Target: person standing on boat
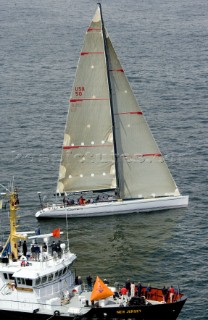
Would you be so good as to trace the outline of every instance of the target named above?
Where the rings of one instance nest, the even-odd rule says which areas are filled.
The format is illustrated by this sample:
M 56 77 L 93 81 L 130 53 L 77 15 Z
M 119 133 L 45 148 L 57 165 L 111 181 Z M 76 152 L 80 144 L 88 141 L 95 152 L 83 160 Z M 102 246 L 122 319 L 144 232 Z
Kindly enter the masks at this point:
M 56 245 L 56 251 L 58 255 L 59 258 L 61 258 L 62 254 L 61 243 L 60 239 Z
M 138 282 L 137 287 L 136 285 L 137 289 L 137 296 L 140 297 L 142 292 L 142 287 L 141 282 Z
M 64 194 L 63 201 L 64 207 L 65 207 L 67 200 L 66 196 Z
M 127 279 L 125 286 L 128 291 L 128 295 L 130 295 L 131 284 L 130 279 Z
M 44 241 L 42 248 L 42 251 L 45 252 L 47 252 L 47 245 Z
M 85 200 L 82 195 L 81 195 L 78 201 L 79 203 L 79 205 L 84 205 L 85 204 Z
M 128 291 L 125 285 L 124 287 L 123 287 L 120 289 L 120 293 L 124 299 L 127 295 L 128 293 Z
M 149 283 L 148 286 L 146 288 L 145 296 L 146 298 L 150 298 L 151 296 L 151 286 Z
M 38 244 L 36 244 L 35 247 L 35 260 L 38 261 L 39 261 L 40 253 L 40 248 Z
M 78 285 L 82 285 L 83 281 L 82 283 L 82 279 L 81 276 L 78 276 Z
M 131 297 L 134 297 L 135 295 L 135 284 L 133 280 L 131 283 L 130 289 L 131 287 Z
M 52 255 L 54 258 L 57 254 L 57 246 L 54 240 L 51 246 L 52 248 Z
M 168 289 L 164 286 L 162 290 L 163 300 L 163 302 L 166 302 L 167 300 Z
M 35 248 L 34 244 L 32 244 L 31 249 L 32 259 L 35 260 Z
M 27 244 L 25 240 L 23 243 L 23 254 L 26 258 L 27 254 Z
M 170 303 L 174 302 L 173 301 L 175 291 L 172 285 L 169 289 L 170 299 Z
M 92 288 L 92 277 L 90 275 L 86 277 L 87 285 L 88 285 L 88 289 L 91 290 Z

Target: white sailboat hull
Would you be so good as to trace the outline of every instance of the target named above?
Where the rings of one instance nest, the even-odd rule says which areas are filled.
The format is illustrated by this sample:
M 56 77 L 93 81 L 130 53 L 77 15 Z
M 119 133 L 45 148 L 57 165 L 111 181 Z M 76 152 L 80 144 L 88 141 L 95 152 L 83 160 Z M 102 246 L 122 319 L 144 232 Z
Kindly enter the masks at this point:
M 37 219 L 46 218 L 78 218 L 104 216 L 108 216 L 118 214 L 124 214 L 138 212 L 146 212 L 162 210 L 180 208 L 188 206 L 188 196 L 172 196 L 170 197 L 165 197 L 146 199 L 127 200 L 119 201 L 111 201 L 92 203 L 92 204 L 68 206 L 65 207 L 60 205 L 52 205 L 51 207 L 47 207 L 37 212 L 35 215 Z

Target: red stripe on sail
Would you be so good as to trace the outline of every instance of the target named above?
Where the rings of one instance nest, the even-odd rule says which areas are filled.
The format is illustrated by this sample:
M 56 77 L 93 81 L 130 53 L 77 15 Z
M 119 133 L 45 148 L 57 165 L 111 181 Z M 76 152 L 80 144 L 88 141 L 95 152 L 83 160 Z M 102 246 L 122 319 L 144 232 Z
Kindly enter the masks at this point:
M 162 154 L 158 153 L 152 153 L 148 154 L 139 154 L 127 155 L 123 155 L 124 158 L 135 158 L 150 157 L 148 156 L 153 157 L 162 157 Z
M 118 115 L 120 115 L 133 114 L 131 115 L 136 114 L 141 115 L 144 114 L 140 111 L 138 112 L 132 112 L 134 111 L 130 112 L 126 112 L 116 114 Z
M 64 150 L 71 149 L 85 148 L 89 148 L 104 147 L 112 147 L 112 145 L 108 145 L 102 144 L 104 145 L 97 145 L 83 146 L 63 146 L 63 148 Z
M 81 57 L 82 55 L 95 54 L 104 54 L 104 52 L 81 52 Z
M 70 99 L 69 102 L 74 102 L 72 103 L 76 102 L 89 101 L 87 100 L 91 101 L 95 100 L 96 101 L 102 101 L 109 100 L 109 98 L 82 98 L 78 99 Z
M 117 72 L 124 72 L 124 70 L 122 69 L 113 69 L 108 71 Z
M 101 29 L 99 28 L 88 28 L 87 32 L 96 31 L 101 31 Z

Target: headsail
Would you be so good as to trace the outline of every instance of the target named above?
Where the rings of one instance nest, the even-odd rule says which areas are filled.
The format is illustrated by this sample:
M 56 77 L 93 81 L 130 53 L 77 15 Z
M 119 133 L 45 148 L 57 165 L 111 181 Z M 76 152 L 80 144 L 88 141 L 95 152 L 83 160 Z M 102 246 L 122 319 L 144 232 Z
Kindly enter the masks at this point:
M 70 99 L 70 106 L 64 134 L 64 141 L 57 188 L 57 192 L 70 192 L 88 190 L 112 189 L 116 187 L 115 182 L 115 169 L 114 150 L 110 104 L 109 89 L 107 77 L 106 59 L 105 54 L 101 21 L 100 9 L 99 6 L 87 31 L 77 68 L 75 80 Z
M 142 197 L 146 198 L 151 197 L 153 193 L 155 196 L 178 195 L 177 187 L 157 145 L 153 137 L 146 121 L 133 93 L 126 76 L 110 40 L 108 35 L 107 42 L 109 56 L 111 84 L 115 125 L 115 130 L 117 145 L 117 150 L 118 172 L 120 184 L 120 198 L 135 198 Z
M 113 295 L 115 295 L 114 294 L 110 288 L 108 288 L 106 284 L 97 276 L 92 292 L 90 300 L 93 301 L 99 301 L 97 300 L 105 299 Z

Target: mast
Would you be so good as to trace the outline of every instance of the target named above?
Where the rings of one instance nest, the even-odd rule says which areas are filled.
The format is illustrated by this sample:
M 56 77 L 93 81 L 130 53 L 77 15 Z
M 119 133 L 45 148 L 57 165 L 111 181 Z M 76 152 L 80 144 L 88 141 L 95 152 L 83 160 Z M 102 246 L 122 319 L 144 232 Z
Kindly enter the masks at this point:
M 10 197 L 10 238 L 11 252 L 13 256 L 14 259 L 18 259 L 18 254 L 16 236 L 16 213 L 17 209 L 16 205 L 17 195 L 15 191 L 14 192 L 10 192 L 9 199 Z
M 9 256 L 10 259 L 14 260 L 18 259 L 18 247 L 17 240 L 26 240 L 24 239 L 28 238 L 21 234 L 17 233 L 17 228 L 18 226 L 16 222 L 17 222 L 17 217 L 16 213 L 19 208 L 18 207 L 19 202 L 18 198 L 18 194 L 16 190 L 17 189 L 14 189 L 12 184 L 11 189 L 11 191 L 7 189 L 5 189 L 9 192 L 5 195 L 8 196 L 9 194 L 9 202 L 10 206 L 9 209 L 10 229 L 10 234 L 7 240 L 1 253 L 1 257 L 4 254 L 8 255 L 7 254 L 11 253 Z M 9 245 L 10 247 L 9 252 L 7 248 Z
M 112 119 L 112 123 L 113 141 L 115 158 L 116 176 L 116 180 L 118 196 L 120 197 L 120 186 L 118 172 L 117 150 L 117 148 L 115 136 L 115 123 L 114 118 L 113 107 L 112 92 L 110 75 L 109 66 L 109 60 L 108 55 L 109 57 L 109 52 L 106 39 L 106 34 L 102 12 L 102 8 L 101 3 L 98 3 L 98 5 L 100 9 L 101 20 L 103 37 L 104 45 L 105 58 L 106 58 L 107 73 L 108 85 L 109 89 L 110 105 Z

